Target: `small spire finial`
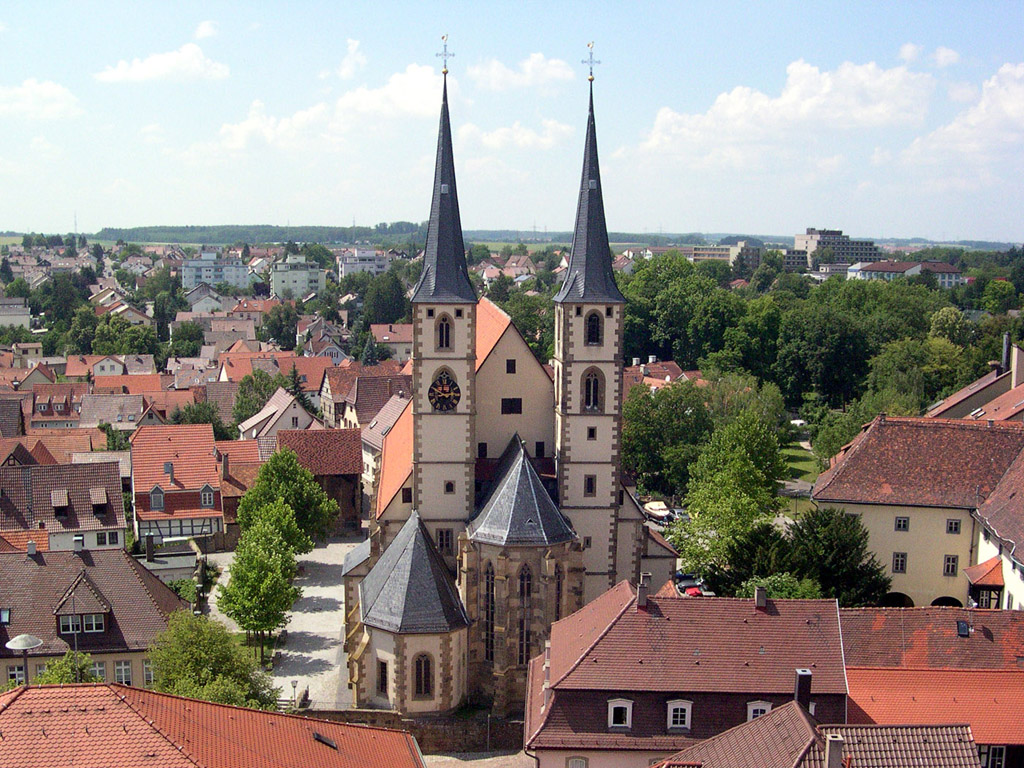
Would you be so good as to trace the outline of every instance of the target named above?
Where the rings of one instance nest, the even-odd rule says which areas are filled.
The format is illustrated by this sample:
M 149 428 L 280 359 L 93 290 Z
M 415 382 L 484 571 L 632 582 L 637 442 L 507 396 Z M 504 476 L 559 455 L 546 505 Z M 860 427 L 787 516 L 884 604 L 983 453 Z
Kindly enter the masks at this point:
M 582 63 L 589 65 L 589 71 L 588 82 L 594 82 L 594 65 L 602 63 L 598 60 L 595 60 L 593 53 L 594 42 L 592 41 L 587 44 L 588 50 L 588 59 L 582 60 Z
M 442 74 L 446 76 L 448 73 L 447 60 L 455 56 L 455 54 L 448 51 L 447 40 L 449 35 L 445 34 L 441 38 L 443 44 L 443 48 L 442 52 L 437 53 L 436 57 L 442 58 L 443 64 Z

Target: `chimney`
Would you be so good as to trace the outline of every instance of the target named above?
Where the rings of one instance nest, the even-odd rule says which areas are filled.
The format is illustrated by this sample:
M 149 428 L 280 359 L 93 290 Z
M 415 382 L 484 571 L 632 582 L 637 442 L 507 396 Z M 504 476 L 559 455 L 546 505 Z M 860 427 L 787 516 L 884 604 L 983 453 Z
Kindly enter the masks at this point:
M 74 536 L 73 543 L 73 550 L 75 554 L 79 554 L 83 551 L 84 547 L 84 536 L 79 534 Z
M 843 768 L 843 760 L 842 755 L 844 744 L 844 740 L 842 735 L 834 733 L 826 734 L 825 755 L 825 768 Z
M 633 358 L 632 359 L 632 366 L 636 367 L 640 365 L 640 359 L 639 357 L 635 357 Z
M 1002 351 L 999 372 L 1000 375 L 1010 369 L 1010 356 L 1011 354 L 1010 333 L 1005 331 L 1002 341 Z
M 222 454 L 221 461 L 221 477 L 224 481 L 230 477 L 229 456 L 226 452 Z
M 154 558 L 154 538 L 152 534 L 147 534 L 145 539 L 146 559 L 147 562 L 153 562 Z
M 164 471 L 169 477 L 169 483 L 173 486 L 174 480 L 174 467 L 173 462 L 165 462 L 163 466 Z
M 35 541 L 29 540 L 26 545 L 26 552 L 27 556 L 32 557 L 36 555 L 37 551 L 37 546 Z
M 755 609 L 762 611 L 766 610 L 767 598 L 767 589 L 763 586 L 756 586 L 754 590 L 754 597 Z
M 811 695 L 812 671 L 806 668 L 799 668 L 795 670 L 795 685 L 794 698 L 808 713 L 810 709 Z
M 641 572 L 637 592 L 637 601 L 636 606 L 637 610 L 647 608 L 648 597 L 649 593 L 649 581 L 651 574 L 647 572 Z
M 656 355 L 650 355 L 648 358 L 648 364 L 653 364 L 658 362 L 658 359 Z

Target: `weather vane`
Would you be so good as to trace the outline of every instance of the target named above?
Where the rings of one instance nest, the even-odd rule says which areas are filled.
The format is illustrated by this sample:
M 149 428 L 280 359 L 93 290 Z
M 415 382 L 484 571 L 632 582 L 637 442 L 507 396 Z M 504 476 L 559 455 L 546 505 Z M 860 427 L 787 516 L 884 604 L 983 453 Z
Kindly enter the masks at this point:
M 455 54 L 448 51 L 447 42 L 448 35 L 446 34 L 441 37 L 443 44 L 443 51 L 435 55 L 443 59 L 443 65 L 442 74 L 446 75 L 448 74 L 447 61 L 450 58 L 455 56 Z
M 582 60 L 582 63 L 589 65 L 589 75 L 588 80 L 593 83 L 594 79 L 593 68 L 595 64 L 600 64 L 600 61 L 594 59 L 593 52 L 594 42 L 593 41 L 587 44 L 588 50 L 589 48 L 588 59 Z

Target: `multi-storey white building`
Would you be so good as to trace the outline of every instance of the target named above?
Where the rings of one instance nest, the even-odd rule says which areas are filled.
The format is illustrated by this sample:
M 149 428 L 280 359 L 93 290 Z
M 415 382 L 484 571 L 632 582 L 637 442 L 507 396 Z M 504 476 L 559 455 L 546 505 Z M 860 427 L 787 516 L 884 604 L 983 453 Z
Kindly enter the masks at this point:
M 315 262 L 308 262 L 304 256 L 292 254 L 283 262 L 275 262 L 271 267 L 271 289 L 274 295 L 281 297 L 288 295 L 294 298 L 301 298 L 311 293 L 318 293 L 324 289 L 326 278 L 324 270 Z
M 188 291 L 203 283 L 214 286 L 224 282 L 236 288 L 246 288 L 255 277 L 250 272 L 249 267 L 240 260 L 234 258 L 218 259 L 215 252 L 204 251 L 199 259 L 186 260 L 181 269 L 182 285 L 184 290 Z

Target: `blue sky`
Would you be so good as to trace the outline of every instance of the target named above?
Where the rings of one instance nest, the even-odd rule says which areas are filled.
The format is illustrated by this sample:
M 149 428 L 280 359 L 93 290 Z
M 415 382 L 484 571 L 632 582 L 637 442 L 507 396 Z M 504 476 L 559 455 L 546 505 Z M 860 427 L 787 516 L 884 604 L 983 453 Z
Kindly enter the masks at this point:
M 8 2 L 0 6 L 0 229 L 70 231 L 77 212 L 79 230 L 154 224 L 362 224 L 427 218 L 440 96 L 440 36 L 450 36 L 450 101 L 463 227 L 569 230 L 573 223 L 587 105 L 586 43 L 595 41 L 595 102 L 609 228 L 635 232 L 682 231 L 794 234 L 809 226 L 836 227 L 859 236 L 1024 241 L 1024 49 L 1024 3 L 1010 2 L 422 3 L 299 2 L 288 3 Z

